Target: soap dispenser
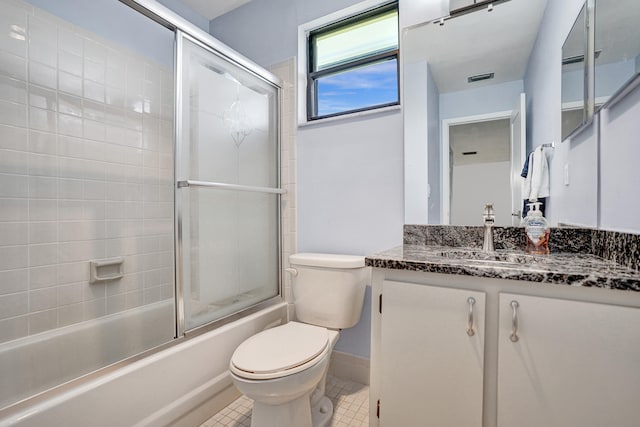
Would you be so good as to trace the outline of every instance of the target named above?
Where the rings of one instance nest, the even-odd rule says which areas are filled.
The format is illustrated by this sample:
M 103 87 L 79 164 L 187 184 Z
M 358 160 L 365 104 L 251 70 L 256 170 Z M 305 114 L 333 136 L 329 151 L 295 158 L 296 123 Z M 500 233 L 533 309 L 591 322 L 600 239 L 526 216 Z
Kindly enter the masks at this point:
M 540 210 L 541 202 L 534 202 L 529 204 L 529 210 L 523 222 L 526 236 L 526 252 L 536 254 L 549 254 L 549 243 L 550 229 L 547 221 Z

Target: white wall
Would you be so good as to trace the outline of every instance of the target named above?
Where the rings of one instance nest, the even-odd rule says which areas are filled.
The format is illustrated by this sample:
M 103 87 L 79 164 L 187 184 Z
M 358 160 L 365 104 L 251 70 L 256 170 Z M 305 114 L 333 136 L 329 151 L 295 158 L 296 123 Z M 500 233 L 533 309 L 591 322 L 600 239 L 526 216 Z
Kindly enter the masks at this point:
M 428 136 L 427 140 L 428 150 L 428 174 L 430 194 L 428 206 L 429 217 L 427 221 L 431 224 L 441 224 L 441 217 L 441 155 L 440 132 L 440 95 L 436 84 L 428 67 L 427 68 L 427 118 Z
M 474 207 L 483 206 L 488 202 L 493 202 L 496 219 L 495 224 L 501 226 L 511 225 L 511 187 L 509 177 L 511 168 L 510 161 L 502 162 L 480 163 L 454 166 L 453 173 L 451 210 L 451 225 L 483 225 L 482 217 Z
M 404 210 L 405 224 L 420 224 L 427 223 L 430 218 L 428 193 L 431 173 L 428 153 L 429 127 L 429 100 L 433 98 L 428 95 L 428 65 L 426 60 L 403 64 L 403 75 L 404 81 L 411 81 L 411 90 L 405 90 L 403 94 L 404 124 L 404 184 L 405 206 Z M 439 114 L 437 110 L 434 116 L 437 123 Z M 436 138 L 439 142 L 439 132 Z M 432 190 L 435 185 L 431 182 Z
M 401 244 L 403 219 L 403 174 L 402 117 L 399 112 L 378 115 L 374 118 L 347 121 L 298 130 L 298 249 L 302 252 L 312 251 L 333 253 L 366 254 Z M 352 331 L 344 331 L 335 349 L 369 358 L 369 304 L 364 307 L 363 319 Z
M 518 105 L 520 94 L 524 90 L 523 81 L 519 80 L 462 91 L 445 93 L 440 93 L 440 120 L 512 110 Z
M 640 145 L 637 137 L 640 133 L 640 89 L 636 88 L 631 94 L 610 109 L 601 111 L 600 173 L 601 177 L 600 202 L 600 226 L 604 229 L 640 233 L 640 202 L 638 198 L 640 191 L 640 169 L 637 162 L 640 155 Z
M 595 95 L 596 99 L 610 96 L 624 83 L 632 77 L 635 73 L 636 59 L 630 59 L 606 64 L 596 65 L 595 72 Z M 562 73 L 562 102 L 582 101 L 584 94 L 584 70 L 582 68 Z
M 426 60 L 419 61 L 403 63 L 403 78 L 405 82 L 410 82 L 411 89 L 403 92 L 404 134 L 404 158 L 405 178 L 404 182 L 405 200 L 405 224 L 440 224 L 441 197 L 440 184 L 441 163 L 440 156 L 440 95 Z
M 560 110 L 561 100 L 561 47 L 584 3 L 583 0 L 565 0 L 561 1 L 549 1 L 530 60 L 524 84 L 525 90 L 529 97 L 527 116 L 528 127 L 527 134 L 528 150 L 552 141 L 556 142 L 556 149 L 549 154 L 550 182 L 550 200 L 545 214 L 552 223 L 562 222 L 591 227 L 597 226 L 597 142 L 595 128 L 591 126 L 583 132 L 565 143 L 560 144 L 561 124 Z M 569 174 L 569 185 L 564 185 L 564 166 L 568 164 Z
M 354 254 L 366 254 L 402 243 L 403 208 L 403 136 L 401 111 L 397 111 L 310 125 L 297 129 L 298 250 Z M 267 66 L 294 57 L 297 53 L 297 26 L 359 2 L 354 0 L 338 0 L 330 2 L 321 2 L 309 0 L 264 0 L 251 2 L 210 22 L 211 34 L 260 65 Z M 344 331 L 335 349 L 364 357 L 369 356 L 369 294 L 360 323 L 350 331 Z

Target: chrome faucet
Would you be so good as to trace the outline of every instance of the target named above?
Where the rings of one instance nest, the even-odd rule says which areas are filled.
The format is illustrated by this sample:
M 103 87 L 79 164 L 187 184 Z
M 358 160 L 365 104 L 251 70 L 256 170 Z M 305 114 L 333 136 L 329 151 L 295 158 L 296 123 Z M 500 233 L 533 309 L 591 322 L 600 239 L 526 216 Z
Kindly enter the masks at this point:
M 484 217 L 484 231 L 483 252 L 494 252 L 494 241 L 493 228 L 495 217 L 492 203 L 487 203 L 484 208 L 483 219 Z

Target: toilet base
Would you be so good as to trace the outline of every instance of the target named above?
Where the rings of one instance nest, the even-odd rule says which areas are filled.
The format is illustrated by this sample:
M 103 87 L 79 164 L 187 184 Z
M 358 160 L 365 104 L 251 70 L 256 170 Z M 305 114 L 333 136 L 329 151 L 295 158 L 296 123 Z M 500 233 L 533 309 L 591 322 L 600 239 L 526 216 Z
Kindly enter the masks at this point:
M 254 400 L 251 427 L 280 427 L 284 426 L 307 427 L 326 427 L 329 425 L 333 415 L 333 405 L 331 401 L 328 397 L 324 396 L 312 407 L 310 407 L 310 396 L 307 394 L 283 405 L 272 405 L 256 402 Z
M 315 406 L 311 408 L 312 419 L 312 423 L 313 427 L 325 427 L 329 425 L 332 418 L 333 412 L 333 405 L 331 401 L 327 396 L 323 396 L 319 402 Z
M 284 426 L 309 427 L 315 427 L 312 423 L 310 400 L 310 393 L 307 393 L 285 404 L 273 405 L 258 402 L 254 400 L 251 422 L 251 427 L 280 427 Z

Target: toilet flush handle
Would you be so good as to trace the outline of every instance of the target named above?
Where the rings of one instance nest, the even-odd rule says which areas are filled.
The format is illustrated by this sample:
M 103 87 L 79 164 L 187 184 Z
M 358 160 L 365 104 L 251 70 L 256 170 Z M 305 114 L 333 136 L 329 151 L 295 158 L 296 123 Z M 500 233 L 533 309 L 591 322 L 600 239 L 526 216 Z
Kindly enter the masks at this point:
M 285 271 L 290 274 L 293 276 L 291 277 L 296 277 L 298 275 L 298 271 L 294 268 L 286 268 Z

